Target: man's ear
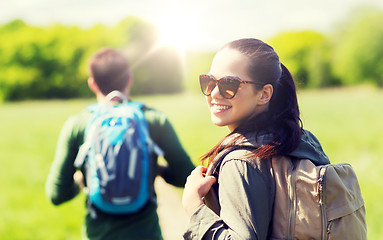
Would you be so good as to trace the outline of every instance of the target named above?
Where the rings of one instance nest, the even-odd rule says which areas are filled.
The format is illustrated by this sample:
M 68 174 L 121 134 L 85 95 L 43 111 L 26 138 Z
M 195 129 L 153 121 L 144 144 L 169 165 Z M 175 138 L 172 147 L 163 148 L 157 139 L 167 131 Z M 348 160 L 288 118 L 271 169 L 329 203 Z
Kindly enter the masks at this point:
M 270 100 L 273 94 L 273 86 L 271 84 L 267 84 L 263 86 L 264 87 L 260 90 L 261 92 L 261 96 L 259 100 L 259 104 L 262 105 L 263 105 L 267 104 Z
M 93 77 L 89 77 L 88 80 L 88 85 L 91 91 L 97 95 L 99 93 L 100 93 L 99 87 L 98 86 L 95 81 Z
M 129 79 L 127 85 L 128 88 L 130 89 L 132 87 L 133 83 L 133 77 L 131 73 L 130 72 Z
M 124 95 L 125 94 L 128 98 L 130 94 L 130 90 L 132 86 L 133 82 L 133 77 L 130 75 L 126 86 L 124 91 L 122 91 Z

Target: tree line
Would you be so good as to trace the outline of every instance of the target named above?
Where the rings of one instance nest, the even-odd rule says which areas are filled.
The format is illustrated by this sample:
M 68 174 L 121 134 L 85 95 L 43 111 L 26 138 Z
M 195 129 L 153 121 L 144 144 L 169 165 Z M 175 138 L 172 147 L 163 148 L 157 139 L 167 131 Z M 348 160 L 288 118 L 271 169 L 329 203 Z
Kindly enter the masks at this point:
M 368 8 L 357 8 L 350 13 L 347 19 L 335 26 L 333 30 L 326 34 L 312 31 L 289 32 L 279 34 L 269 40 L 279 54 L 282 62 L 291 70 L 298 87 L 307 88 L 314 88 L 338 86 L 349 86 L 361 84 L 367 84 L 383 88 L 383 11 L 378 9 Z
M 0 101 L 6 101 L 30 99 L 69 98 L 92 96 L 86 81 L 89 75 L 87 67 L 89 58 L 97 51 L 103 47 L 112 47 L 122 50 L 127 56 L 130 61 L 135 81 L 131 91 L 134 94 L 173 93 L 181 91 L 183 87 L 182 82 L 183 74 L 179 52 L 170 47 L 157 45 L 159 34 L 154 25 L 136 17 L 129 17 L 112 27 L 97 25 L 88 29 L 84 29 L 74 26 L 53 25 L 48 27 L 42 27 L 30 26 L 20 20 L 15 20 L 0 27 Z
M 31 26 L 20 20 L 15 20 L 0 26 L 0 101 L 32 99 L 87 97 L 92 95 L 87 86 L 87 61 L 96 51 L 105 46 L 115 47 L 125 52 L 131 62 L 135 81 L 131 94 L 178 93 L 186 88 L 197 90 L 198 74 L 207 72 L 214 52 L 190 53 L 186 55 L 186 74 L 180 54 L 174 48 L 157 45 L 160 36 L 154 25 L 135 17 L 129 17 L 114 26 L 96 25 L 88 29 L 72 26 L 54 25 L 46 27 Z M 299 88 L 317 88 L 337 86 L 348 86 L 367 83 L 379 87 L 383 87 L 383 11 L 375 8 L 358 9 L 348 15 L 346 20 L 338 24 L 331 32 L 323 33 L 309 30 L 284 32 L 266 40 L 278 53 L 282 62 L 289 68 Z

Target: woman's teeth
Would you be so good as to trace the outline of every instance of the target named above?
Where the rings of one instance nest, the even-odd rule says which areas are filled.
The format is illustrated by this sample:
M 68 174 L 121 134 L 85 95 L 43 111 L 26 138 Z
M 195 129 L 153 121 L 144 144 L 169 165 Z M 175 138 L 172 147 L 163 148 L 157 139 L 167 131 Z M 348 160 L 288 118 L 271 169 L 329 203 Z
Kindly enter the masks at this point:
M 219 110 L 225 110 L 231 108 L 230 106 L 220 105 L 215 105 L 215 108 Z

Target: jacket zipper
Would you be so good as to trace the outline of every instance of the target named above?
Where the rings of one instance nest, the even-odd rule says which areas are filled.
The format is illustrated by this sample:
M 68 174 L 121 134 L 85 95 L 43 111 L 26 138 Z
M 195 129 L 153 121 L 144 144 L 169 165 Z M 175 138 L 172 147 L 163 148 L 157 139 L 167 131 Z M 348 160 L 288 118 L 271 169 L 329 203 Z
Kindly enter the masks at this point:
M 325 209 L 324 194 L 323 195 L 324 187 L 324 186 L 326 167 L 322 167 L 321 169 L 320 167 L 320 176 L 318 180 L 319 188 L 319 202 L 321 213 L 321 218 L 322 226 L 321 231 L 322 229 L 321 238 L 323 240 L 327 240 L 327 217 Z

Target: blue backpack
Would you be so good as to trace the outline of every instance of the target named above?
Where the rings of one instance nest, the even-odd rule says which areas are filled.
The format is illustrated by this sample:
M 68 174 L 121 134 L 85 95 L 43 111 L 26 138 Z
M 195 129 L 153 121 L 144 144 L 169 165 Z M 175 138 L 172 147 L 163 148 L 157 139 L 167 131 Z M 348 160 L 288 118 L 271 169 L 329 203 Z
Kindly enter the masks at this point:
M 153 196 L 152 182 L 153 174 L 151 158 L 153 153 L 162 156 L 162 151 L 152 140 L 149 134 L 148 125 L 141 109 L 144 104 L 136 102 L 128 102 L 125 96 L 121 93 L 117 91 L 113 91 L 107 96 L 104 104 L 93 104 L 87 108 L 92 113 L 85 130 L 85 139 L 84 143 L 80 148 L 75 161 L 75 166 L 78 168 L 85 164 L 88 195 L 90 202 L 98 209 L 104 212 L 112 214 L 129 214 L 139 211 Z M 123 100 L 121 104 L 114 105 L 110 104 L 111 100 L 117 97 Z

